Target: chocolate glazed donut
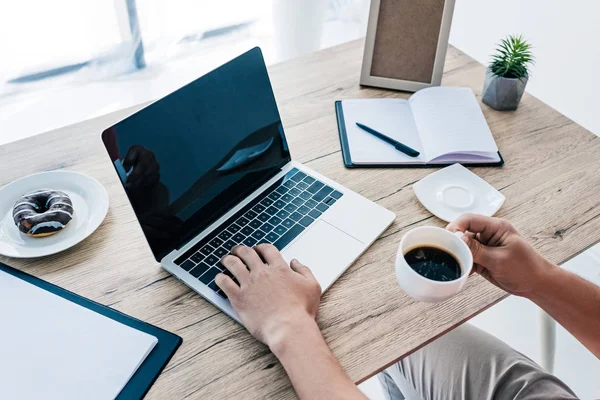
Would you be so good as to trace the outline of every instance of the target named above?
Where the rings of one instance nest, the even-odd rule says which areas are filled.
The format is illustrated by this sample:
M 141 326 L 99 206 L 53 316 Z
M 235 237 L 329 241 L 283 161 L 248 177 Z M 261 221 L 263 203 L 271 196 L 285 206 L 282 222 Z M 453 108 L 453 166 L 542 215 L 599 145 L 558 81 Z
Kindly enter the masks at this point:
M 66 227 L 73 217 L 74 209 L 71 201 L 68 195 L 63 192 L 49 189 L 41 189 L 22 196 L 17 200 L 13 208 L 13 218 L 14 222 L 20 231 L 32 237 L 43 237 L 55 234 Z

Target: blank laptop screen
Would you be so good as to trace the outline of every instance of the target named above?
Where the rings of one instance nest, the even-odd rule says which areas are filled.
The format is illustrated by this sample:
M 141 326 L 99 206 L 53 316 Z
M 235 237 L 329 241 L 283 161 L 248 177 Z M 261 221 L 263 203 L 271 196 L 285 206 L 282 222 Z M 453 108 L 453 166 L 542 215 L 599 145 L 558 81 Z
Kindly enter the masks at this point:
M 289 153 L 276 103 L 260 49 L 255 48 L 105 130 L 101 136 L 157 261 L 176 248 L 182 246 L 278 172 L 290 159 Z

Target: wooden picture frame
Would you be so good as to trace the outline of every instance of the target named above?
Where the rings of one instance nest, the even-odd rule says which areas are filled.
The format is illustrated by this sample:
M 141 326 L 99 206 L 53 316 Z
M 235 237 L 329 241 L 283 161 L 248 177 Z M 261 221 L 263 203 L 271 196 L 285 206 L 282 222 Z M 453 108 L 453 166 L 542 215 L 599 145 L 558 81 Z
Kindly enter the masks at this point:
M 423 88 L 440 85 L 443 71 L 455 0 L 371 0 L 371 4 L 360 81 L 361 85 L 379 87 L 413 92 Z

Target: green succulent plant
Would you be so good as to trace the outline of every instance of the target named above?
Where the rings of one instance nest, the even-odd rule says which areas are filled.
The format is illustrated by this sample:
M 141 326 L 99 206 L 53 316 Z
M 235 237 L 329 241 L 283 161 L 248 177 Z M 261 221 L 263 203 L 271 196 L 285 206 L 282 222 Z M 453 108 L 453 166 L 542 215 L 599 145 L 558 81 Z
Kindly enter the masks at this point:
M 529 77 L 529 68 L 534 62 L 534 58 L 531 50 L 533 46 L 526 42 L 522 35 L 510 35 L 506 38 L 501 40 L 496 49 L 496 53 L 492 55 L 492 59 L 488 69 L 495 75 L 499 77 L 518 79 L 523 79 Z

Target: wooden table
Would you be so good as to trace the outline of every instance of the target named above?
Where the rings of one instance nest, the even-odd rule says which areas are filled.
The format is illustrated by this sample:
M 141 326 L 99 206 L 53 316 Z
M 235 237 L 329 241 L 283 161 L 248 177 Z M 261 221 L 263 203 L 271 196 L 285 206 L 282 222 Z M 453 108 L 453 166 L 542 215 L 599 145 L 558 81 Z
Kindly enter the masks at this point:
M 294 392 L 280 364 L 264 345 L 257 342 L 240 326 L 160 268 L 152 256 L 99 137 L 103 129 L 140 107 L 136 107 L 0 147 L 0 186 L 25 175 L 39 171 L 65 169 L 83 172 L 98 179 L 110 193 L 110 210 L 104 223 L 92 236 L 70 250 L 43 259 L 2 261 L 101 303 L 181 335 L 185 341 L 149 393 L 148 398 L 168 399 L 295 398 Z M 418 303 L 407 297 L 394 281 L 394 256 L 400 239 L 406 230 L 421 225 L 445 225 L 420 206 L 410 186 L 433 171 L 429 169 L 347 169 L 343 167 L 334 112 L 334 99 L 375 97 L 405 97 L 409 94 L 358 87 L 363 41 L 356 41 L 271 67 L 270 72 L 293 157 L 397 214 L 395 222 L 352 267 L 324 295 L 318 321 L 327 341 L 352 379 L 359 383 L 507 296 L 478 276 L 472 276 L 463 292 L 442 304 Z M 473 170 L 504 194 L 507 200 L 498 215 L 510 219 L 537 250 L 556 263 L 562 263 L 600 240 L 600 139 L 526 93 L 516 112 L 497 112 L 482 104 L 483 111 L 506 162 L 504 168 L 478 168 Z M 453 48 L 448 51 L 443 84 L 471 87 L 480 99 L 485 67 Z

